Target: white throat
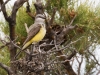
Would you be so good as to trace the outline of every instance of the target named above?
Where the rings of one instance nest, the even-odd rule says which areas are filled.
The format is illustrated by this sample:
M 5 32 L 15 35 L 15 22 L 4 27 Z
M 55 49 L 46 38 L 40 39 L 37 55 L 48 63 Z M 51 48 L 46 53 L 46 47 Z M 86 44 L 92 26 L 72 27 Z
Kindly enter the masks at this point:
M 40 24 L 38 23 L 43 24 L 45 23 L 45 19 L 41 18 L 37 18 L 34 20 L 36 21 L 34 22 Z

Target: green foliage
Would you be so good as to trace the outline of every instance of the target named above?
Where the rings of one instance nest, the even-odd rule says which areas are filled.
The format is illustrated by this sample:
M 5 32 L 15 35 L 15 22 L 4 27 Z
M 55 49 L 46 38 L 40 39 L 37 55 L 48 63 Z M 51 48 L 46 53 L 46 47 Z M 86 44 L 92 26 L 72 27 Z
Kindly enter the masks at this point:
M 16 35 L 17 35 L 19 39 L 18 39 L 20 42 L 24 40 L 25 40 L 26 34 L 27 36 L 26 30 L 24 25 L 25 23 L 29 26 L 28 27 L 32 24 L 33 24 L 34 21 L 33 20 L 26 12 L 26 8 L 25 7 L 21 7 L 18 12 L 17 14 L 17 18 L 16 29 Z
M 0 50 L 0 62 L 2 62 L 4 64 L 9 66 L 10 62 L 9 57 L 9 53 L 7 49 L 8 48 L 2 48 L 4 49 Z M 7 75 L 6 71 L 0 67 L 0 75 Z M 1 43 L 0 45 L 1 47 Z
M 0 30 L 7 35 L 9 34 L 9 30 L 8 23 L 6 22 L 0 22 L 0 27 L 1 29 Z

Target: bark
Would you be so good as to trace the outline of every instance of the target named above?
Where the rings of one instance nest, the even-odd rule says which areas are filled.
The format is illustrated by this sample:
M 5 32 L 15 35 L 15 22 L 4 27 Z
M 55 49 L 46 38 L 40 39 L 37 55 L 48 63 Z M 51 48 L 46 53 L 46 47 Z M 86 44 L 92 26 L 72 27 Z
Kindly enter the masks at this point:
M 3 0 L 1 0 L 0 4 L 1 2 L 1 9 L 6 20 L 9 24 L 9 27 L 10 35 L 9 35 L 12 42 L 14 40 L 16 36 L 15 37 L 15 32 L 16 18 L 16 14 L 18 10 L 23 4 L 24 2 L 25 4 L 26 0 L 19 0 L 15 1 L 12 11 L 11 15 L 9 16 L 8 16 L 6 11 L 5 4 L 10 0 L 7 0 L 4 4 Z M 10 56 L 10 60 L 11 62 L 15 60 L 14 57 L 16 54 L 17 49 L 16 48 L 11 42 L 9 46 Z M 16 75 L 16 67 L 13 66 L 15 65 L 11 63 L 11 68 L 14 74 L 15 75 Z

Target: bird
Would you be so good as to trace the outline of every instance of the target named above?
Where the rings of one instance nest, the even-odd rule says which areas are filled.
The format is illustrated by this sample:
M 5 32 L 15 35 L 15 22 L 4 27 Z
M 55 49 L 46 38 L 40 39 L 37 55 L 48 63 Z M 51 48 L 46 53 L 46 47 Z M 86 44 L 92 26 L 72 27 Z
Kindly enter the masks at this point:
M 23 46 L 21 50 L 15 55 L 14 59 L 16 59 L 16 58 L 23 50 L 27 49 L 27 46 L 28 48 L 31 44 L 35 44 L 34 45 L 42 40 L 46 34 L 46 30 L 45 19 L 46 19 L 45 15 L 41 14 L 37 14 L 35 18 L 34 24 L 31 25 L 28 30 L 28 34 L 26 39 L 24 43 L 23 42 Z
M 41 14 L 37 14 L 35 18 L 34 24 L 29 27 L 29 29 L 27 37 L 24 43 L 23 44 L 22 50 L 24 50 L 32 44 L 35 44 L 41 41 L 44 37 L 46 33 L 45 19 L 45 15 Z

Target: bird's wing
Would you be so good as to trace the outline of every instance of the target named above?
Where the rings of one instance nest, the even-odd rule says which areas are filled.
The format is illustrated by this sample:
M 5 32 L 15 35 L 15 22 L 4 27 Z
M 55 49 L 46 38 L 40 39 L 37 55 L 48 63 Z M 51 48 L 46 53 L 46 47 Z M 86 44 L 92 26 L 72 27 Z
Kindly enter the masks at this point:
M 33 27 L 29 32 L 27 38 L 23 44 L 24 45 L 30 40 L 40 31 L 41 25 L 37 24 L 39 25 Z

